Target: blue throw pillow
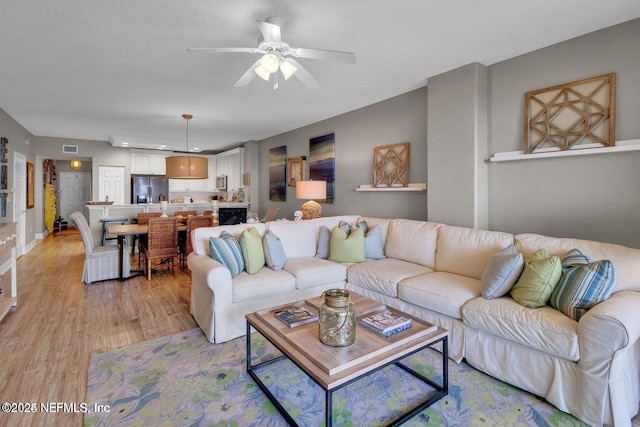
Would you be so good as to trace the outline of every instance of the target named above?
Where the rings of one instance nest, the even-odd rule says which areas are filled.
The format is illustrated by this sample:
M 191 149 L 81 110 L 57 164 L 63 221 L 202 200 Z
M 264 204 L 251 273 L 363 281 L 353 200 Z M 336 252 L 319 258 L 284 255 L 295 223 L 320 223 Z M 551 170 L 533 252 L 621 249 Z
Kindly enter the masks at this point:
M 512 245 L 494 254 L 489 263 L 485 269 L 481 278 L 481 293 L 484 298 L 489 299 L 497 298 L 507 294 L 518 280 L 524 268 L 524 256 Z
M 230 271 L 233 278 L 245 269 L 244 260 L 239 242 L 234 236 L 226 231 L 223 231 L 219 237 L 210 237 L 209 242 L 210 252 L 213 258 L 227 267 Z
M 372 259 L 374 260 L 387 258 L 384 253 L 383 246 L 382 231 L 380 227 L 376 225 L 368 230 L 368 233 L 365 228 L 365 259 Z M 364 221 L 360 223 L 367 225 Z
M 551 306 L 577 321 L 591 308 L 609 297 L 615 284 L 616 278 L 613 263 L 608 260 L 604 260 L 593 262 L 577 249 L 572 249 L 561 261 L 563 275 L 560 281 L 551 296 L 550 301 Z
M 287 260 L 287 257 L 281 242 L 279 238 L 271 231 L 267 231 L 264 235 L 262 240 L 265 260 L 268 267 L 273 270 L 281 270 L 284 266 Z
M 327 226 L 322 226 L 319 232 L 318 246 L 316 255 L 315 256 L 316 258 L 327 259 L 329 258 L 331 232 Z

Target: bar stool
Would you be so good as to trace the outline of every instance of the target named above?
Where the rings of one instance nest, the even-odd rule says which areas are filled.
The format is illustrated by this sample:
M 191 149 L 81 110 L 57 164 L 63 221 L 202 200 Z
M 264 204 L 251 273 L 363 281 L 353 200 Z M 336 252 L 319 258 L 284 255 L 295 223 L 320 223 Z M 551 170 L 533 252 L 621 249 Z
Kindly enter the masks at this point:
M 128 223 L 128 218 L 110 218 L 106 217 L 99 220 L 103 223 L 102 242 L 102 246 L 105 246 L 107 240 L 117 240 L 117 237 L 107 237 L 107 229 L 108 225 L 113 224 L 118 224 L 123 225 Z

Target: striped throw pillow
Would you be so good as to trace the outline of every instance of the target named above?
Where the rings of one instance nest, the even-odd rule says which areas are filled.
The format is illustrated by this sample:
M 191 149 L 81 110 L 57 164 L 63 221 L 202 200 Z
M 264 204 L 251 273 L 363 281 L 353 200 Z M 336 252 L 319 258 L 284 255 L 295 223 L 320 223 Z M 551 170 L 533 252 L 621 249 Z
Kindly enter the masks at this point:
M 612 262 L 608 260 L 593 261 L 576 249 L 572 249 L 561 261 L 563 273 L 562 278 L 552 294 L 549 302 L 552 306 L 577 322 L 591 308 L 609 297 L 615 284 L 616 277 Z
M 245 270 L 244 260 L 239 242 L 233 235 L 226 231 L 223 231 L 219 237 L 210 237 L 209 242 L 210 252 L 213 258 L 227 267 L 230 271 L 233 278 Z

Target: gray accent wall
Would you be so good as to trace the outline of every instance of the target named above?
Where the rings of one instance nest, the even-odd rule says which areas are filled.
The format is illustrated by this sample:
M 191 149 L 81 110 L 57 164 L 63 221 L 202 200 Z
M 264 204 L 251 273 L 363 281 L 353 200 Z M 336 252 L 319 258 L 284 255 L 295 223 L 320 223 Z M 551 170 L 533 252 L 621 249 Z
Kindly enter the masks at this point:
M 487 149 L 487 67 L 478 63 L 473 63 L 428 79 L 429 94 L 428 165 L 428 189 L 429 221 L 446 223 L 452 225 L 486 229 L 488 225 L 487 192 L 487 166 L 484 160 Z
M 269 174 L 268 167 L 269 149 L 283 145 L 287 147 L 287 157 L 309 156 L 309 142 L 311 138 L 335 132 L 335 153 L 336 185 L 335 204 L 322 204 L 324 216 L 355 214 L 385 218 L 397 217 L 423 220 L 427 220 L 427 196 L 425 192 L 355 192 L 360 184 L 372 184 L 374 147 L 410 141 L 409 183 L 425 183 L 427 179 L 427 89 L 424 87 L 396 97 L 304 127 L 260 141 L 259 146 L 259 195 L 260 217 L 264 215 L 269 206 L 280 206 L 279 217 L 293 219 L 293 214 L 306 201 L 295 199 L 295 187 L 287 187 L 286 203 L 269 201 Z M 309 167 L 307 163 L 305 176 L 308 180 Z M 313 93 L 309 94 L 309 102 L 313 102 Z
M 640 151 L 632 152 L 494 163 L 489 164 L 489 228 L 515 233 L 531 232 L 541 234 L 589 239 L 616 243 L 640 248 Z M 491 153 L 522 150 L 524 143 L 524 94 L 529 91 L 614 72 L 617 77 L 616 140 L 640 139 L 640 19 L 628 22 L 580 37 L 493 65 L 489 68 L 490 108 L 488 158 Z

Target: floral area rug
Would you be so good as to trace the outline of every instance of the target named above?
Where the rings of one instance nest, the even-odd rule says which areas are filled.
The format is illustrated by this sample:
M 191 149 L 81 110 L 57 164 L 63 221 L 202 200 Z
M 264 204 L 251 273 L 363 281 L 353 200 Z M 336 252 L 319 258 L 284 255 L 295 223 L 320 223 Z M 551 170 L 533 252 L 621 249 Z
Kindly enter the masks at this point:
M 108 405 L 108 411 L 85 414 L 84 426 L 286 426 L 286 422 L 246 372 L 246 342 L 244 337 L 222 344 L 210 344 L 199 329 L 183 332 L 92 355 L 89 368 L 86 401 L 90 409 L 95 405 Z M 405 425 L 412 426 L 586 426 L 537 397 L 483 374 L 466 364 L 449 361 L 449 395 L 411 419 Z M 390 366 L 335 392 L 333 398 L 334 426 L 375 426 L 389 423 L 433 390 L 397 367 Z M 324 426 L 324 392 L 291 362 L 284 359 L 260 369 L 260 377 L 300 426 Z M 441 354 L 429 349 L 405 359 L 406 364 L 441 384 Z M 268 360 L 279 354 L 260 334 L 252 334 L 252 348 L 257 359 Z

